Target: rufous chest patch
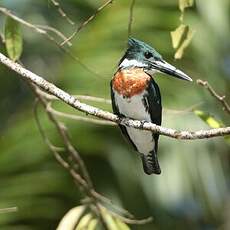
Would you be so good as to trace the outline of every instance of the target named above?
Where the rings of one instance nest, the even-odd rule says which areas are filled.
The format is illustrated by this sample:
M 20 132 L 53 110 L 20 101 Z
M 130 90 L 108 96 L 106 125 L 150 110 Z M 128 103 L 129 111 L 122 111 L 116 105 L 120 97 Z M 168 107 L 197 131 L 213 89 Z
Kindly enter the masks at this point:
M 133 68 L 129 69 L 124 69 L 117 72 L 114 77 L 112 81 L 113 89 L 119 93 L 121 95 L 129 98 L 135 95 L 137 95 L 144 91 L 147 88 L 149 80 L 150 80 L 150 76 L 144 72 L 142 68 Z

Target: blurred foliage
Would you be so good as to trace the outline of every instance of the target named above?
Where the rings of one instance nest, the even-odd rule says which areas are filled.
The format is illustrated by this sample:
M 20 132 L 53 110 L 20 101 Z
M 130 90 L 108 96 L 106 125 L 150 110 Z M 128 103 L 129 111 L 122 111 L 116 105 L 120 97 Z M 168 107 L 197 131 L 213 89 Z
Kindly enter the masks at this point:
M 230 163 L 229 145 L 221 138 L 196 141 L 179 141 L 164 137 L 159 138 L 159 158 L 163 172 L 161 176 L 147 176 L 143 173 L 140 160 L 137 155 L 123 139 L 117 128 L 67 120 L 63 120 L 70 131 L 72 139 L 86 163 L 98 191 L 108 196 L 113 202 L 125 207 L 138 217 L 154 216 L 153 223 L 143 226 L 132 226 L 131 229 L 229 229 L 230 197 Z M 0 214 L 0 229 L 12 230 L 17 229 L 54 229 L 67 211 L 79 205 L 80 199 L 79 191 L 66 171 L 60 167 L 44 143 L 37 129 L 32 110 L 34 98 L 27 86 L 12 72 L 0 65 L 1 83 L 0 88 L 0 208 L 18 207 L 18 212 Z M 158 50 L 166 60 L 179 67 L 194 79 L 201 78 L 210 82 L 218 92 L 230 97 L 230 14 L 230 2 L 226 0 L 196 0 L 193 8 L 187 8 L 183 21 L 195 29 L 196 33 L 182 60 L 178 61 L 173 60 L 173 51 L 169 33 L 180 24 L 180 14 L 177 1 L 165 0 L 160 1 L 144 0 L 137 0 L 135 5 L 132 35 L 150 44 Z M 24 41 L 22 60 L 27 67 L 71 93 L 98 96 L 109 98 L 109 82 L 126 47 L 130 0 L 117 0 L 105 9 L 72 40 L 73 44 L 72 51 L 86 65 L 97 74 L 90 72 L 43 37 L 24 27 L 22 32 Z M 161 89 L 164 108 L 182 110 L 198 103 L 196 110 L 207 111 L 229 126 L 229 116 L 219 108 L 217 101 L 195 84 L 179 81 L 159 74 L 155 77 Z M 74 27 L 64 20 L 48 0 L 35 1 L 29 0 L 2 0 L 0 4 L 12 10 L 19 16 L 35 24 L 47 24 L 55 27 L 68 36 L 73 32 Z M 175 113 L 165 110 L 163 116 L 163 125 L 170 128 L 195 130 L 209 128 L 193 112 Z M 61 2 L 65 12 L 78 25 L 95 12 L 102 2 L 98 0 L 66 0 Z M 51 140 L 61 145 L 54 128 L 48 121 L 42 109 L 39 116 Z M 74 110 L 56 101 L 55 108 L 65 111 L 73 112 Z M 5 17 L 0 14 L 0 33 L 3 34 Z M 0 52 L 6 52 L 4 45 L 0 42 Z M 110 106 L 104 105 L 105 109 L 111 110 Z
M 179 0 L 179 7 L 182 12 L 184 12 L 185 9 L 189 7 L 193 6 L 194 2 L 194 0 Z
M 5 26 L 4 31 L 5 29 L 4 39 L 5 37 L 5 43 L 8 55 L 13 61 L 15 61 L 19 59 L 22 53 L 22 38 L 21 27 L 20 23 L 16 21 L 9 17 L 6 18 Z
M 210 114 L 200 110 L 194 110 L 194 113 L 199 117 L 212 128 L 218 128 L 223 127 L 223 124 L 219 121 L 218 121 L 211 115 Z
M 191 7 L 193 6 L 194 2 L 193 0 L 179 0 L 179 8 L 181 12 L 180 20 L 181 24 L 173 31 L 171 31 L 171 36 L 173 48 L 176 49 L 174 56 L 175 59 L 181 59 L 183 55 L 185 50 L 191 42 L 193 37 L 195 33 L 195 30 L 190 28 L 190 26 L 188 25 L 184 25 L 184 13 L 186 8 Z
M 171 31 L 172 44 L 174 49 L 176 49 L 176 53 L 174 54 L 174 58 L 177 59 L 181 59 L 183 55 L 185 50 L 188 46 L 192 40 L 194 33 L 195 33 L 194 30 L 190 29 L 191 28 L 187 25 L 182 24 L 173 31 Z

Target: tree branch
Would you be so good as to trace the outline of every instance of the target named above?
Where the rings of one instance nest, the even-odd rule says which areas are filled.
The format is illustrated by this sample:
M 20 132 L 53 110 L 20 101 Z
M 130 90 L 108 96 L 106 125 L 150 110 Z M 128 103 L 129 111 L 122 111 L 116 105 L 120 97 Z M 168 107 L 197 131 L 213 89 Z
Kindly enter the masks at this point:
M 46 30 L 49 30 L 53 32 L 62 39 L 66 39 L 65 35 L 61 33 L 61 32 L 54 28 L 49 26 L 43 25 L 45 26 L 39 25 L 35 25 L 15 15 L 9 10 L 6 8 L 0 7 L 0 12 L 7 16 L 11 17 L 11 18 L 25 26 L 29 28 L 42 35 L 46 36 L 50 41 L 55 43 L 58 47 L 59 43 L 48 33 L 47 32 Z M 72 45 L 70 42 L 66 43 L 70 46 Z
M 36 86 L 32 83 L 29 82 L 30 87 L 35 94 L 37 98 L 35 102 L 34 111 L 35 118 L 40 132 L 45 142 L 51 151 L 54 155 L 59 164 L 69 172 L 72 177 L 74 181 L 80 188 L 83 193 L 86 197 L 88 201 L 83 203 L 88 204 L 99 219 L 104 227 L 104 229 L 108 229 L 103 217 L 102 210 L 107 210 L 110 214 L 115 216 L 126 223 L 133 224 L 144 224 L 151 221 L 152 219 L 151 217 L 143 219 L 135 219 L 133 215 L 126 210 L 118 207 L 112 203 L 109 199 L 96 192 L 94 187 L 89 176 L 87 169 L 83 161 L 77 151 L 71 143 L 68 132 L 61 122 L 57 120 L 54 113 L 49 107 L 49 102 L 46 101 L 44 94 L 40 93 L 43 92 Z M 63 148 L 57 147 L 51 143 L 44 130 L 43 129 L 38 116 L 37 109 L 38 102 L 40 102 L 44 108 L 48 116 L 52 123 L 56 126 L 57 130 L 61 137 L 67 150 L 72 157 L 69 161 L 73 161 L 72 163 L 66 160 L 65 161 L 64 157 L 58 152 L 63 151 Z M 84 168 L 82 176 L 78 168 Z M 76 163 L 78 167 L 77 170 L 74 166 L 73 163 Z M 109 204 L 109 208 L 106 208 L 105 203 Z M 79 156 L 75 157 L 76 153 Z M 71 148 L 68 146 L 72 146 Z
M 182 115 L 188 113 L 194 113 L 193 110 L 202 104 L 204 103 L 202 102 L 198 102 L 200 103 L 197 103 L 187 107 L 187 108 L 179 110 L 168 108 L 163 108 L 163 112 L 164 112 L 176 115 Z M 100 97 L 91 96 L 87 95 L 81 95 L 77 94 L 79 95 L 72 95 L 79 100 L 83 100 L 102 103 L 108 104 L 111 104 L 111 100 L 109 99 L 104 98 Z M 55 101 L 60 101 L 58 98 L 45 92 L 41 90 L 40 89 L 40 94 L 42 94 L 47 100 L 52 101 L 57 100 Z M 78 120 L 77 118 L 76 120 Z
M 53 95 L 57 97 L 66 103 L 78 110 L 105 120 L 113 121 L 113 122 L 135 128 L 145 130 L 149 130 L 155 133 L 159 133 L 159 134 L 178 139 L 185 139 L 189 140 L 196 139 L 201 139 L 229 135 L 230 133 L 230 127 L 221 128 L 206 130 L 201 130 L 193 132 L 194 131 L 180 131 L 169 128 L 162 127 L 152 123 L 135 120 L 127 118 L 120 118 L 116 115 L 111 113 L 89 105 L 82 103 L 77 99 L 66 92 L 57 87 L 43 78 L 26 69 L 17 63 L 14 62 L 8 58 L 4 55 L 0 53 L 0 62 L 12 70 L 16 72 L 23 78 L 32 82 L 38 86 L 46 92 Z
M 47 110 L 51 112 L 55 115 L 60 117 L 67 118 L 73 120 L 80 121 L 84 121 L 90 123 L 102 125 L 107 125 L 112 126 L 116 125 L 116 123 L 109 121 L 97 119 L 90 118 L 77 115 L 68 113 L 61 112 L 54 109 L 51 105 L 51 103 L 49 103 L 47 107 Z
M 91 21 L 95 18 L 97 14 L 105 8 L 105 7 L 113 2 L 113 0 L 109 0 L 106 2 L 96 10 L 96 12 L 87 19 L 87 20 L 80 24 L 73 33 L 73 34 L 69 36 L 66 40 L 61 43 L 61 47 L 62 46 L 67 42 L 69 42 L 72 38 L 73 40 L 73 37 L 77 35 L 83 27 L 84 27 Z
M 67 16 L 67 15 L 61 7 L 59 2 L 55 0 L 51 0 L 51 1 L 53 4 L 57 9 L 57 10 L 61 16 L 67 20 L 67 22 L 71 24 L 72 25 L 76 24 Z
M 54 44 L 62 51 L 78 63 L 85 69 L 89 72 L 97 76 L 98 76 L 102 77 L 97 73 L 95 72 L 81 61 L 78 57 L 73 54 L 72 53 L 69 49 L 65 49 L 64 47 L 60 45 L 58 41 L 56 41 L 54 37 L 50 35 L 47 31 L 51 31 L 55 33 L 56 35 L 60 37 L 60 33 L 62 33 L 56 29 L 49 26 L 41 26 L 42 25 L 37 26 L 15 15 L 9 10 L 6 8 L 0 7 L 0 12 L 7 16 L 11 17 L 11 18 L 25 26 L 31 29 L 47 38 L 48 40 Z M 72 46 L 71 42 L 68 41 L 68 46 Z M 61 38 L 64 38 L 65 36 L 66 35 L 62 34 Z
M 222 103 L 223 107 L 223 111 L 224 109 L 230 116 L 230 105 L 226 102 L 225 97 L 225 95 L 222 96 L 217 93 L 207 81 L 204 81 L 200 79 L 197 80 L 197 84 L 198 84 L 202 86 L 207 89 L 212 96 Z
M 111 100 L 109 99 L 98 97 L 86 95 L 72 95 L 77 98 L 79 99 L 77 100 L 85 100 L 95 102 L 103 103 L 107 104 L 111 104 Z M 46 93 L 47 92 L 41 91 L 40 94 L 42 94 L 46 99 L 50 101 L 53 100 L 60 100 L 57 97 Z
M 47 25 L 33 25 L 40 29 L 45 29 L 43 30 L 52 32 L 62 39 L 64 40 L 68 38 L 61 32 L 55 28 Z M 70 42 L 67 43 L 68 46 L 72 46 L 72 43 Z
M 101 208 L 97 199 L 91 191 L 94 191 L 94 187 L 84 162 L 77 151 L 74 147 L 71 142 L 67 131 L 64 125 L 56 119 L 53 113 L 47 109 L 48 103 L 43 97 L 43 96 L 39 94 L 38 87 L 29 81 L 29 85 L 36 96 L 45 109 L 50 120 L 54 124 L 64 143 L 65 147 L 69 153 L 74 163 L 76 163 L 80 170 L 80 172 L 78 172 L 66 161 L 62 157 L 57 150 L 57 149 L 49 140 L 42 128 L 37 115 L 36 114 L 36 106 L 35 109 L 35 117 L 40 131 L 44 140 L 50 149 L 53 153 L 56 159 L 64 168 L 68 170 L 70 174 L 73 178 L 75 183 L 81 186 L 85 193 L 85 194 L 89 196 L 95 208 L 95 213 L 98 217 L 102 224 L 105 230 L 108 229 L 101 212 Z
M 128 30 L 128 38 L 131 36 L 132 30 L 133 17 L 133 13 L 135 4 L 135 0 L 131 0 L 130 11 L 129 15 Z

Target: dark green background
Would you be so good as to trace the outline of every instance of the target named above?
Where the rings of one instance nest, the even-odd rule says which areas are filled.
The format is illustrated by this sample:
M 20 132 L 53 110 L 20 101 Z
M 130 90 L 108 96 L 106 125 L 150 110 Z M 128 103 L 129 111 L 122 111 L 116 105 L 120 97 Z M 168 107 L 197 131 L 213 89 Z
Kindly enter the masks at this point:
M 85 161 L 97 190 L 111 199 L 115 203 L 128 209 L 138 217 L 154 216 L 154 223 L 144 226 L 131 228 L 136 229 L 229 229 L 230 201 L 230 192 L 229 145 L 221 138 L 191 141 L 180 141 L 161 136 L 159 144 L 159 158 L 163 173 L 159 176 L 146 176 L 143 172 L 141 162 L 137 155 L 123 139 L 117 127 L 102 126 L 81 122 L 72 121 L 63 119 L 69 130 L 74 144 Z M 18 206 L 18 212 L 5 214 L 0 214 L 0 229 L 8 230 L 19 229 L 54 229 L 62 217 L 70 208 L 79 205 L 80 195 L 70 176 L 56 161 L 43 141 L 38 131 L 33 114 L 34 97 L 25 83 L 14 73 L 1 65 L 0 72 L 0 208 Z M 192 113 L 176 113 L 170 110 L 183 110 L 197 104 L 197 108 L 213 114 L 216 118 L 229 125 L 229 117 L 222 111 L 221 106 L 206 90 L 196 84 L 196 79 L 201 78 L 210 82 L 218 92 L 229 96 L 230 66 L 230 2 L 226 0 L 197 0 L 195 7 L 186 11 L 184 21 L 197 31 L 183 59 L 178 61 L 173 60 L 174 51 L 171 44 L 170 31 L 175 29 L 179 24 L 180 11 L 176 0 L 136 0 L 132 35 L 148 43 L 158 50 L 166 60 L 180 68 L 194 79 L 194 83 L 188 83 L 157 74 L 155 78 L 161 89 L 164 110 L 163 117 L 163 126 L 179 129 L 197 130 L 209 127 Z M 70 93 L 98 96 L 109 98 L 109 82 L 126 47 L 130 0 L 117 0 L 104 10 L 72 40 L 73 44 L 72 51 L 85 64 L 100 75 L 92 74 L 40 35 L 23 26 L 24 48 L 22 58 L 23 63 L 34 72 L 44 77 Z M 35 24 L 47 24 L 55 27 L 69 36 L 75 28 L 62 19 L 49 0 L 2 0 L 0 5 L 11 9 L 19 16 Z M 78 25 L 92 14 L 104 1 L 92 0 L 66 0 L 61 2 L 64 10 Z M 58 144 L 60 141 L 54 128 L 48 121 L 44 112 L 40 110 L 40 118 L 50 138 Z M 64 111 L 75 112 L 61 103 L 57 103 L 56 108 Z M 0 15 L 0 31 L 2 31 L 5 18 Z M 110 105 L 94 104 L 100 107 L 111 111 Z M 1 52 L 5 52 L 4 44 L 0 43 Z

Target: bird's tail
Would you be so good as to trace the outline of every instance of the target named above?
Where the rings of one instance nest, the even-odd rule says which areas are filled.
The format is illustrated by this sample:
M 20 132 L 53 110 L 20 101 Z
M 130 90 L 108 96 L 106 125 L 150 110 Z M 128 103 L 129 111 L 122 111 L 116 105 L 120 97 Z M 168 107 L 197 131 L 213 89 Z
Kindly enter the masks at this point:
M 160 174 L 161 172 L 160 166 L 158 162 L 157 155 L 155 151 L 153 151 L 147 154 L 143 154 L 141 155 L 143 166 L 144 172 L 149 175 L 154 174 L 152 173 L 156 174 Z

